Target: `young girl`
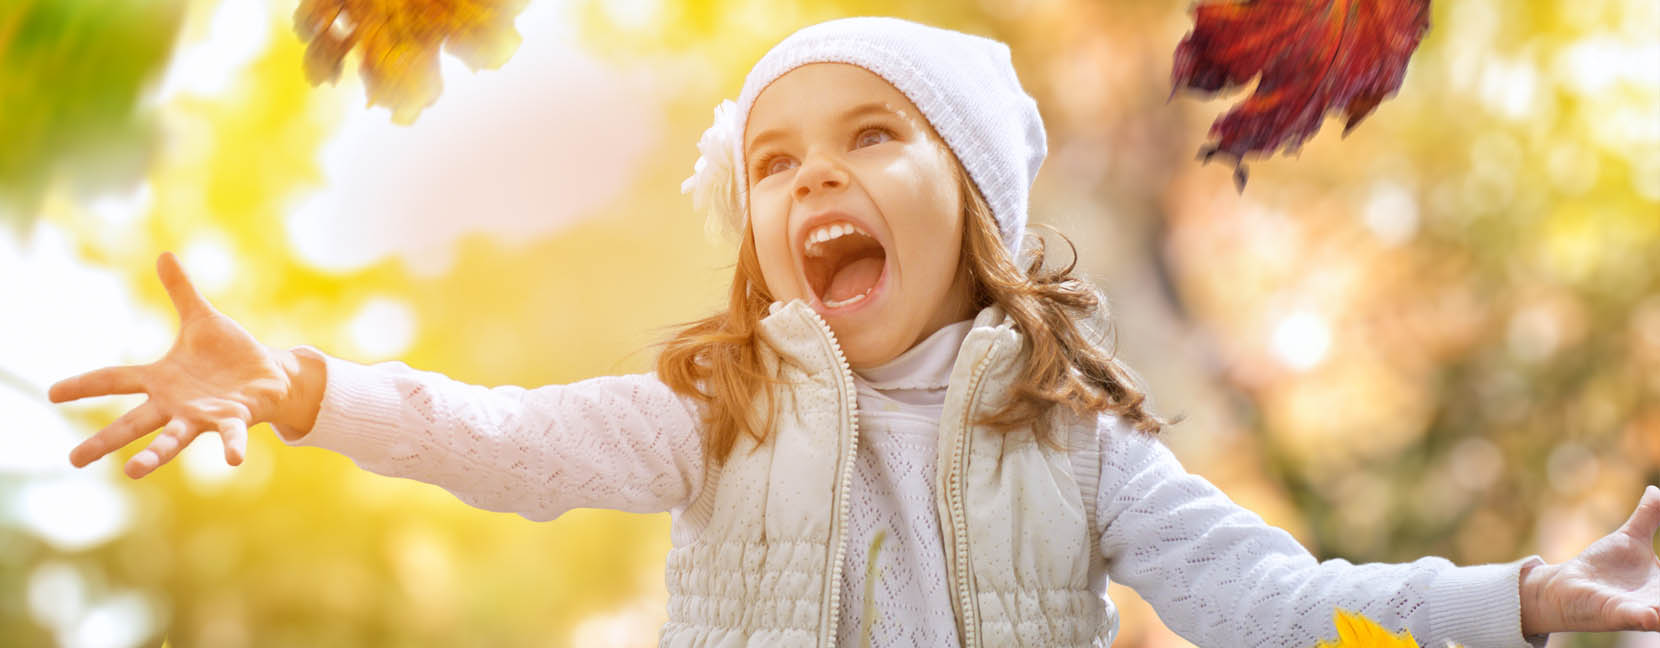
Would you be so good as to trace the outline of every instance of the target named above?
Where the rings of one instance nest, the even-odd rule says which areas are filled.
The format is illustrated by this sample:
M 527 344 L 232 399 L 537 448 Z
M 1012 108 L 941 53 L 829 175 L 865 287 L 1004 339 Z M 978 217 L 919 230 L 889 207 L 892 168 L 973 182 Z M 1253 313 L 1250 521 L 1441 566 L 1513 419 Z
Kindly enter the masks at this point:
M 686 191 L 742 242 L 728 310 L 690 325 L 666 344 L 654 372 L 531 388 L 471 386 L 394 361 L 365 367 L 304 346 L 286 350 L 263 346 L 200 298 L 169 253 L 157 267 L 182 320 L 179 340 L 163 359 L 148 365 L 99 369 L 52 386 L 52 401 L 143 391 L 151 398 L 72 451 L 71 462 L 80 467 L 161 427 L 161 433 L 126 465 L 134 479 L 151 472 L 205 430 L 221 434 L 229 464 L 241 463 L 248 425 L 270 421 L 285 444 L 329 448 L 373 472 L 435 483 L 473 506 L 545 522 L 577 506 L 673 514 L 664 646 L 785 646 L 878 645 L 1103 646 L 1117 634 L 1116 609 L 1104 596 L 1109 578 L 1132 587 L 1181 635 L 1202 646 L 1310 646 L 1334 636 L 1333 609 L 1357 610 L 1393 630 L 1408 629 L 1425 645 L 1540 646 L 1554 630 L 1660 629 L 1660 563 L 1650 546 L 1660 521 L 1660 489 L 1650 486 L 1629 522 L 1569 562 L 1552 566 L 1535 555 L 1512 563 L 1461 567 L 1435 556 L 1400 565 L 1317 561 L 1293 539 L 1185 470 L 1153 435 L 1163 427 L 1124 368 L 1103 348 L 1108 316 L 1095 288 L 1066 270 L 1044 271 L 1041 241 L 1021 260 L 1029 188 L 1047 151 L 1037 104 L 1022 90 L 1002 42 L 890 18 L 849 18 L 806 27 L 778 44 L 749 72 L 738 101 L 719 106 Z

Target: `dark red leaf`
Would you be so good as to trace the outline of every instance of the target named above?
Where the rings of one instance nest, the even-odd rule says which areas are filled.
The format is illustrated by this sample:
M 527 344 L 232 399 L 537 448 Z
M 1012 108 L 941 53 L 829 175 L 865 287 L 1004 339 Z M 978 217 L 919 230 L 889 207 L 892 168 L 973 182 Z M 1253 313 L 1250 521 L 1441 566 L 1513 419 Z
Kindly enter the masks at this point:
M 1194 6 L 1195 25 L 1175 50 L 1171 94 L 1184 87 L 1208 94 L 1244 84 L 1260 74 L 1261 78 L 1252 95 L 1213 123 L 1208 135 L 1218 139 L 1200 148 L 1201 159 L 1207 163 L 1214 154 L 1233 158 L 1236 185 L 1242 192 L 1247 174 L 1242 161 L 1246 154 L 1270 155 L 1283 145 L 1288 153 L 1295 153 L 1307 137 L 1318 131 L 1329 111 L 1346 113 L 1345 136 L 1386 97 L 1398 91 L 1407 63 L 1429 26 L 1429 0 L 1248 0 Z

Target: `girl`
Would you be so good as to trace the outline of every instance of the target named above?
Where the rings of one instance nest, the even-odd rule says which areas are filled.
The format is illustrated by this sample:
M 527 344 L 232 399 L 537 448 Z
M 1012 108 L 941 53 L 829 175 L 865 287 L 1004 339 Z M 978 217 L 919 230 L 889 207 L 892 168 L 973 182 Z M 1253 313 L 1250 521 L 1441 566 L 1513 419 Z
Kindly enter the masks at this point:
M 749 73 L 738 100 L 718 106 L 686 192 L 742 242 L 728 310 L 690 325 L 666 344 L 654 372 L 536 388 L 472 386 L 395 361 L 365 367 L 307 347 L 268 349 L 202 300 L 169 253 L 157 267 L 181 318 L 179 341 L 158 363 L 96 370 L 52 386 L 53 402 L 105 394 L 146 392 L 151 398 L 73 450 L 71 462 L 80 467 L 161 427 L 162 432 L 126 465 L 134 479 L 153 471 L 204 430 L 221 434 L 229 464 L 241 463 L 247 425 L 270 421 L 284 443 L 334 449 L 369 471 L 439 484 L 473 506 L 545 522 L 576 506 L 673 513 L 664 646 L 826 646 L 836 645 L 1103 646 L 1117 634 L 1116 610 L 1104 595 L 1109 578 L 1135 588 L 1176 632 L 1203 646 L 1310 646 L 1333 635 L 1333 608 L 1353 609 L 1431 645 L 1542 646 L 1548 633 L 1567 630 L 1660 629 L 1660 565 L 1650 545 L 1660 521 L 1660 489 L 1650 486 L 1628 522 L 1569 562 L 1553 566 L 1534 556 L 1506 564 L 1460 567 L 1435 556 L 1400 565 L 1317 561 L 1300 545 L 1183 468 L 1152 435 L 1167 423 L 1150 413 L 1129 372 L 1102 347 L 1108 315 L 1096 289 L 1066 270 L 1044 271 L 1041 241 L 1021 260 L 1028 191 L 1047 150 L 1043 124 L 1000 42 L 890 18 L 849 18 L 808 27 L 779 42 Z

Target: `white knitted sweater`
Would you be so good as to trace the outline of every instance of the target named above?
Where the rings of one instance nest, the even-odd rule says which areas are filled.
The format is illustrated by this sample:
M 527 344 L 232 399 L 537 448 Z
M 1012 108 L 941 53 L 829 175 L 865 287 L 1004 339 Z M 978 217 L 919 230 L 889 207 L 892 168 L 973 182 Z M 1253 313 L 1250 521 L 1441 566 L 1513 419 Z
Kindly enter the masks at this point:
M 1360 611 L 1389 629 L 1409 629 L 1425 648 L 1453 639 L 1468 647 L 1544 647 L 1546 636 L 1521 637 L 1518 578 L 1522 564 L 1542 562 L 1537 555 L 1504 564 L 1459 567 L 1433 556 L 1405 564 L 1352 564 L 1340 558 L 1319 562 L 1289 534 L 1237 505 L 1202 477 L 1188 473 L 1162 443 L 1126 429 L 1102 429 L 1097 516 L 1099 548 L 1107 562 L 1107 577 L 1132 588 L 1151 604 L 1168 627 L 1199 646 L 1302 647 L 1335 637 L 1331 616 L 1335 606 Z M 365 366 L 299 347 L 324 359 L 328 370 L 324 398 L 313 430 L 296 440 L 294 430 L 276 427 L 284 444 L 333 449 L 371 472 L 437 484 L 472 506 L 544 522 L 578 506 L 651 513 L 680 509 L 694 499 L 704 473 L 695 406 L 648 373 L 605 377 L 533 389 L 469 385 L 395 361 Z M 954 645 L 957 640 L 933 495 L 934 444 L 932 439 L 952 361 L 971 321 L 945 327 L 885 366 L 856 372 L 861 422 L 867 431 L 856 461 L 844 578 L 838 644 L 858 645 L 868 547 L 877 529 L 887 529 L 874 596 L 873 645 Z M 1104 598 L 1107 582 L 1096 584 Z
M 943 327 L 895 359 L 879 367 L 855 371 L 861 433 L 854 470 L 848 521 L 848 551 L 844 565 L 841 598 L 838 646 L 858 646 L 866 591 L 866 567 L 871 543 L 878 530 L 887 533 L 877 557 L 878 575 L 870 591 L 875 616 L 872 622 L 872 646 L 951 646 L 959 643 L 949 589 L 942 535 L 935 503 L 938 426 L 956 353 L 974 322 L 969 319 Z

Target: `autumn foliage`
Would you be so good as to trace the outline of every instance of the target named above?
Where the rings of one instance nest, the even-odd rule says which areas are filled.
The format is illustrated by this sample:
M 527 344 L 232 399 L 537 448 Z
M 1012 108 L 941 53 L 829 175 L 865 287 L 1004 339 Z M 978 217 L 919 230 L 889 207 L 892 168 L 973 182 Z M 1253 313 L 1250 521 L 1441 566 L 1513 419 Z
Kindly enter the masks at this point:
M 1328 112 L 1341 110 L 1347 117 L 1345 136 L 1386 97 L 1398 91 L 1409 59 L 1429 27 L 1429 0 L 1256 0 L 1196 5 L 1194 29 L 1179 43 L 1174 55 L 1172 94 L 1183 87 L 1210 93 L 1245 84 L 1260 74 L 1254 93 L 1212 124 L 1208 135 L 1217 139 L 1200 149 L 1204 162 L 1219 153 L 1234 160 L 1236 185 L 1242 192 L 1247 175 L 1241 159 L 1250 153 L 1271 154 L 1282 146 L 1294 154 L 1304 139 L 1318 131 Z
M 513 54 L 522 40 L 512 22 L 529 0 L 302 0 L 294 15 L 296 32 L 307 45 L 304 68 L 312 85 L 338 81 L 346 54 L 354 49 L 361 55 L 361 73 L 370 105 L 384 105 L 392 110 L 395 123 L 411 124 L 421 111 L 435 101 L 441 90 L 438 54 L 441 46 L 474 68 L 497 68 Z
M 1376 622 L 1362 614 L 1338 608 L 1334 612 L 1334 625 L 1338 633 L 1338 638 L 1334 641 L 1321 641 L 1315 648 L 1421 648 L 1409 630 L 1397 634 L 1391 633 Z M 1448 643 L 1446 648 L 1461 648 L 1455 644 Z

